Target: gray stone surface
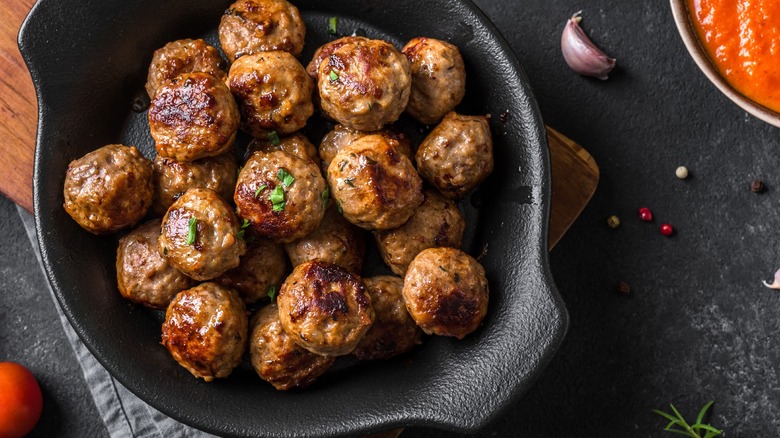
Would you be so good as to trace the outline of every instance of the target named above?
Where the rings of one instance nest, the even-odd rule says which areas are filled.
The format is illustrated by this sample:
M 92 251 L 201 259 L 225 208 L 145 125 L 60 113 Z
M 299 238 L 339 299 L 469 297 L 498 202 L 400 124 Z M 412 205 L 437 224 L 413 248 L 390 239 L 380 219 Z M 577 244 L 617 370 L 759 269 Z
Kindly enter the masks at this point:
M 710 84 L 688 56 L 677 33 L 666 1 L 594 0 L 577 4 L 561 0 L 477 1 L 511 44 L 530 78 L 545 121 L 589 149 L 602 169 L 601 182 L 593 201 L 551 255 L 552 270 L 571 316 L 570 330 L 558 354 L 538 382 L 505 418 L 490 427 L 480 436 L 591 436 L 596 437 L 663 436 L 664 421 L 650 411 L 673 403 L 692 420 L 705 402 L 715 400 L 711 424 L 728 430 L 724 436 L 775 436 L 780 432 L 777 334 L 780 294 L 760 285 L 780 264 L 780 244 L 774 231 L 779 225 L 780 180 L 777 171 L 780 130 L 751 117 L 731 103 Z M 38 436 L 101 436 L 103 430 L 58 321 L 13 206 L 4 198 L 0 204 L 0 291 L 0 357 L 26 362 L 42 380 L 47 406 Z M 618 59 L 618 67 L 606 82 L 581 77 L 569 70 L 559 54 L 560 33 L 567 17 L 583 8 L 583 29 L 608 53 Z M 404 437 L 451 436 L 445 432 L 419 429 L 405 431 Z M 649 224 L 638 221 L 637 208 L 651 207 L 656 220 Z M 748 188 L 756 177 L 764 180 L 770 190 L 758 196 Z M 678 233 L 670 239 L 657 231 L 663 221 L 673 224 Z M 687 165 L 692 177 L 682 182 L 673 176 L 678 165 Z M 627 298 L 614 292 L 619 281 L 628 281 L 633 291 Z M 605 218 L 615 213 L 623 220 L 618 230 L 607 228 Z

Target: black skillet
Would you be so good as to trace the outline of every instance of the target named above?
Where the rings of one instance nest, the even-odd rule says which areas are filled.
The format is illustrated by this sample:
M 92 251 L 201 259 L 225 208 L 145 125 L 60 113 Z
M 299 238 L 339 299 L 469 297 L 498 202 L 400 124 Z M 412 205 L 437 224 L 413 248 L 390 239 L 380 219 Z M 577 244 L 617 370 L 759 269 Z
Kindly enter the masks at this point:
M 114 377 L 146 402 L 177 420 L 215 434 L 235 436 L 325 436 L 368 433 L 395 427 L 421 425 L 472 433 L 508 411 L 553 356 L 566 331 L 568 316 L 553 283 L 548 266 L 547 239 L 550 198 L 550 167 L 544 128 L 528 82 L 514 54 L 486 17 L 470 1 L 418 0 L 293 0 L 303 13 L 308 29 L 304 66 L 317 46 L 334 37 L 327 33 L 328 17 L 339 16 L 339 33 L 363 32 L 370 37 L 387 39 L 399 46 L 416 35 L 446 39 L 461 48 L 467 67 L 467 96 L 457 110 L 469 114 L 491 114 L 497 168 L 489 180 L 462 205 L 470 223 L 464 250 L 481 257 L 490 283 L 490 310 L 481 328 L 465 339 L 428 338 L 420 348 L 400 358 L 384 362 L 358 363 L 345 359 L 306 391 L 278 392 L 257 377 L 246 362 L 227 379 L 209 383 L 194 379 L 160 347 L 160 313 L 126 303 L 117 293 L 114 263 L 117 237 L 101 238 L 85 233 L 63 210 L 63 182 L 67 163 L 103 145 L 120 142 L 137 145 L 150 159 L 155 153 L 143 112 L 135 112 L 153 51 L 171 40 L 201 36 L 216 44 L 215 28 L 230 1 L 220 0 L 38 0 L 21 29 L 18 43 L 30 70 L 38 94 L 39 120 L 34 179 L 34 205 L 38 237 L 47 275 L 65 313 L 87 347 Z

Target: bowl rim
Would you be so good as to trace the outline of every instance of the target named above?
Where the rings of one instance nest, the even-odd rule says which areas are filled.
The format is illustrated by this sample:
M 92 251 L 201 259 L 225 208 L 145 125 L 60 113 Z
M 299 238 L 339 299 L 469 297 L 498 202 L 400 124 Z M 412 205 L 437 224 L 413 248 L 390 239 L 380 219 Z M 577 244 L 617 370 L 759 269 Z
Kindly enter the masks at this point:
M 670 3 L 675 24 L 687 50 L 699 68 L 706 76 L 724 95 L 744 110 L 763 121 L 780 128 L 780 112 L 774 111 L 748 98 L 728 83 L 711 61 L 693 26 L 687 0 L 670 0 Z

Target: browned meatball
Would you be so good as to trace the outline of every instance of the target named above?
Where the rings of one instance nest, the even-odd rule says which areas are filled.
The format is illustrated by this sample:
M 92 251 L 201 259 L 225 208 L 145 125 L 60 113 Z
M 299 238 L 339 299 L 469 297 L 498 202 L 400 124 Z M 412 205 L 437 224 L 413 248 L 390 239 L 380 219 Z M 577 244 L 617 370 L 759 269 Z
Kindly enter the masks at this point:
M 228 271 L 215 279 L 218 283 L 235 288 L 247 304 L 252 304 L 269 295 L 269 290 L 273 288 L 274 293 L 279 290 L 288 270 L 288 261 L 282 246 L 264 239 L 257 239 L 247 245 L 247 252 L 241 259 L 239 266 Z
M 334 50 L 346 44 L 350 44 L 356 42 L 368 42 L 370 39 L 358 36 L 346 36 L 333 41 L 331 41 L 317 48 L 312 58 L 312 59 L 306 67 L 307 74 L 316 81 L 318 76 L 319 67 L 323 60 L 328 59 Z
M 320 173 L 318 166 L 312 161 L 302 159 L 281 151 L 268 152 L 270 153 L 257 152 L 246 162 L 240 173 L 234 196 L 239 215 L 250 222 L 254 230 L 260 235 L 282 243 L 290 242 L 305 236 L 318 227 L 324 215 L 327 201 L 326 184 Z
M 369 135 L 356 140 L 337 154 L 329 165 L 327 175 L 332 197 L 337 201 L 345 217 L 351 222 L 365 229 L 393 229 L 406 222 L 423 200 L 421 180 L 409 159 L 398 152 L 394 141 L 379 135 Z
M 359 276 L 335 264 L 317 261 L 312 261 L 297 266 L 283 284 L 277 299 L 281 324 L 294 341 L 311 352 L 328 356 L 335 356 L 347 354 L 353 350 L 369 328 L 374 319 L 374 312 L 364 284 Z
M 451 199 L 460 199 L 486 178 L 493 170 L 492 138 L 487 118 L 483 116 L 464 116 L 451 111 L 431 132 L 420 145 L 416 155 L 417 168 L 421 176 L 436 187 L 445 196 Z
M 200 281 L 210 280 L 239 265 L 240 257 L 246 252 L 246 242 L 239 238 L 240 224 L 231 207 L 213 191 L 208 189 L 197 188 L 188 190 L 171 206 L 162 221 L 162 232 L 159 238 L 160 248 L 169 263 L 190 277 Z
M 313 83 L 298 60 L 288 52 L 274 51 L 244 56 L 235 61 L 229 71 L 228 84 L 238 103 L 241 116 L 241 129 L 255 137 L 266 139 L 273 130 L 282 135 L 292 133 L 304 127 L 309 117 L 313 114 L 314 108 L 311 97 L 314 87 Z
M 334 363 L 335 358 L 315 354 L 297 345 L 283 329 L 279 319 L 278 309 L 276 305 L 272 304 L 261 309 L 253 318 L 251 322 L 251 332 L 249 344 L 251 363 L 260 377 L 271 384 L 278 390 L 288 390 L 294 388 L 304 388 L 310 385 Z
M 164 158 L 158 155 L 154 161 L 155 195 L 152 210 L 157 214 L 163 215 L 178 197 L 191 188 L 207 188 L 213 190 L 224 199 L 231 199 L 236 184 L 238 169 L 236 157 L 232 151 L 213 157 L 206 158 L 186 163 Z
M 352 353 L 360 360 L 368 360 L 387 359 L 405 352 L 421 343 L 422 333 L 406 309 L 402 295 L 403 279 L 392 276 L 377 276 L 364 279 L 376 316 L 373 324 L 369 330 Z
M 399 275 L 404 275 L 409 264 L 420 251 L 433 247 L 460 247 L 465 227 L 465 223 L 460 212 L 454 202 L 443 197 L 434 190 L 426 189 L 424 193 L 425 200 L 407 222 L 398 228 L 382 231 L 375 231 L 374 236 L 383 259 L 393 272 Z
M 151 63 L 146 84 L 146 89 L 149 97 L 153 98 L 158 88 L 164 83 L 183 73 L 202 72 L 211 74 L 223 81 L 227 76 L 226 70 L 228 65 L 222 58 L 217 49 L 209 45 L 202 39 L 185 39 L 171 42 L 155 51 Z
M 145 216 L 152 202 L 153 192 L 152 163 L 141 154 L 135 147 L 113 144 L 99 148 L 70 163 L 67 168 L 64 185 L 64 209 L 81 227 L 93 234 L 104 234 L 131 227 Z
M 294 266 L 310 261 L 317 260 L 336 264 L 356 273 L 361 273 L 363 265 L 365 252 L 365 242 L 364 231 L 356 227 L 340 215 L 333 204 L 328 209 L 319 227 L 313 232 L 301 239 L 285 245 L 285 249 Z
M 411 148 L 411 142 L 409 138 L 406 134 L 390 125 L 386 126 L 382 130 L 371 133 L 367 132 L 359 131 L 341 124 L 337 124 L 332 131 L 328 132 L 323 138 L 319 147 L 319 156 L 321 160 L 323 168 L 326 171 L 330 163 L 337 153 L 354 141 L 367 135 L 376 134 L 384 136 L 390 140 L 394 140 L 398 152 L 407 157 L 410 161 L 414 162 L 414 158 Z
M 381 129 L 383 125 L 396 121 L 407 106 L 411 88 L 411 69 L 408 61 L 392 44 L 379 40 L 361 40 L 352 41 L 335 48 L 326 61 L 319 63 L 317 84 L 323 112 L 329 117 L 352 128 L 365 131 L 375 131 Z
M 182 162 L 187 162 L 218 155 L 231 150 L 238 130 L 239 116 L 238 108 L 230 91 L 223 81 L 207 73 L 195 72 L 180 75 L 160 87 L 152 100 L 148 113 L 150 129 L 157 151 L 160 156 Z
M 428 334 L 451 336 L 461 339 L 476 329 L 486 314 L 488 303 L 488 285 L 484 270 L 480 264 L 466 253 L 454 248 L 429 248 L 419 253 L 409 266 L 404 279 L 403 296 L 408 311 L 419 327 Z
M 232 4 L 225 12 L 220 22 L 219 29 L 219 39 L 223 50 L 230 60 L 235 60 L 245 55 L 261 52 L 274 51 L 282 51 L 289 52 L 296 56 L 302 52 L 306 31 L 305 25 L 297 8 L 286 0 L 239 0 Z
M 430 38 L 421 37 L 410 40 L 401 51 L 411 63 L 412 77 L 412 85 L 410 98 L 406 110 L 413 117 L 422 123 L 431 124 L 438 122 L 460 103 L 465 94 L 465 85 L 466 77 L 463 59 L 457 47 L 447 42 Z
M 194 376 L 209 382 L 216 378 L 226 378 L 240 362 L 246 349 L 248 334 L 248 323 L 245 307 L 237 292 L 217 284 L 209 282 L 181 292 L 174 298 L 168 307 L 162 329 L 162 343 L 177 362 Z
M 132 301 L 152 308 L 165 309 L 176 294 L 195 285 L 194 281 L 170 265 L 160 253 L 158 239 L 160 232 L 160 220 L 152 220 L 136 228 L 120 240 L 117 251 L 116 265 L 118 288 L 123 297 Z
M 282 151 L 305 160 L 309 160 L 316 161 L 318 155 L 316 147 L 302 134 L 297 133 L 289 136 L 280 138 L 275 135 L 271 135 L 265 139 L 257 138 L 252 140 L 247 147 L 246 157 L 247 159 L 257 151 L 265 152 Z

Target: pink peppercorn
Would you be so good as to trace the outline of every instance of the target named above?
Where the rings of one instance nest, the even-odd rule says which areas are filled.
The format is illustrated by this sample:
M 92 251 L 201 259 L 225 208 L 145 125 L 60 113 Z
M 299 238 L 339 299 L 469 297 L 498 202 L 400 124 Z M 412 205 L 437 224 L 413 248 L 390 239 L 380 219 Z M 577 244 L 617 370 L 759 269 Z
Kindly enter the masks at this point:
M 643 207 L 638 209 L 640 219 L 643 221 L 647 222 L 651 222 L 653 220 L 653 216 L 651 211 L 649 208 Z
M 670 236 L 672 235 L 674 231 L 673 227 L 669 224 L 665 223 L 660 226 L 660 232 L 665 236 Z

